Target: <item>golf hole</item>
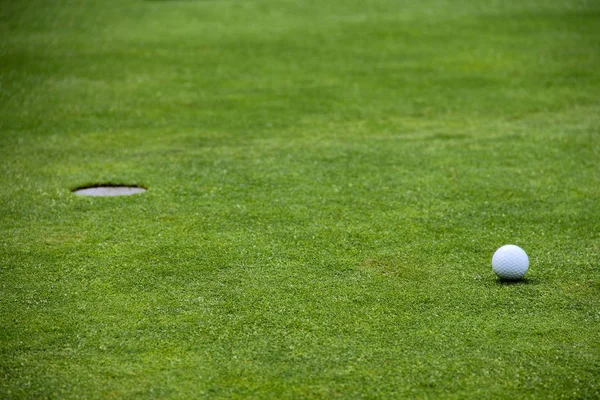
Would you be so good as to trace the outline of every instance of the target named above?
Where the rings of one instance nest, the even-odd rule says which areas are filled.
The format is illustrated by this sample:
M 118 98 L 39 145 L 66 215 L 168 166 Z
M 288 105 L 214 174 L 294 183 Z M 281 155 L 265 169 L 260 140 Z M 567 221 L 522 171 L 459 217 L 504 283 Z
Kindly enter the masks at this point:
M 127 196 L 142 193 L 146 191 L 146 189 L 142 187 L 137 186 L 121 185 L 96 185 L 92 186 L 81 187 L 73 190 L 73 193 L 80 196 L 108 197 L 115 196 Z

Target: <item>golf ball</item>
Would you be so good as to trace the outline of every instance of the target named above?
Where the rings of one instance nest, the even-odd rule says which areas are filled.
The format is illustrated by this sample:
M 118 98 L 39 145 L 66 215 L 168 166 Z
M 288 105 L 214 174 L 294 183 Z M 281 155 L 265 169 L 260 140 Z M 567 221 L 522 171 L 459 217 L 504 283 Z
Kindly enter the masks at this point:
M 492 260 L 492 269 L 501 279 L 510 280 L 517 280 L 522 278 L 528 270 L 529 264 L 529 260 L 525 251 L 516 245 L 506 245 L 499 248 L 494 254 Z

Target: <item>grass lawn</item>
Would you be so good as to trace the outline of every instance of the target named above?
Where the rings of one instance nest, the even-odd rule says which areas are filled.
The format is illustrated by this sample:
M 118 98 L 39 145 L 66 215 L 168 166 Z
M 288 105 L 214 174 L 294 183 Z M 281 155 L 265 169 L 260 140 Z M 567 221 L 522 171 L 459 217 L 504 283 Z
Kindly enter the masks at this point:
M 588 0 L 0 0 L 0 399 L 225 398 L 338 398 L 517 399 L 600 398 L 600 2 Z M 494 250 L 508 242 L 523 247 L 532 261 L 524 282 L 499 282 L 490 267 Z M 97 183 L 141 185 L 149 190 L 142 195 L 108 198 L 79 197 L 71 189 Z

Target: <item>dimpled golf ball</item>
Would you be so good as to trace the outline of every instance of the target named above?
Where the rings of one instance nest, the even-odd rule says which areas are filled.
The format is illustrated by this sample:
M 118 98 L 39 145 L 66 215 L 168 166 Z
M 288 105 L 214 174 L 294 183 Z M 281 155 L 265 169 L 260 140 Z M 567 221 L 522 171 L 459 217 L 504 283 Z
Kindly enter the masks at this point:
M 494 254 L 492 260 L 492 269 L 501 279 L 508 280 L 517 280 L 523 278 L 529 267 L 529 260 L 525 251 L 516 245 L 506 245 L 499 248 Z

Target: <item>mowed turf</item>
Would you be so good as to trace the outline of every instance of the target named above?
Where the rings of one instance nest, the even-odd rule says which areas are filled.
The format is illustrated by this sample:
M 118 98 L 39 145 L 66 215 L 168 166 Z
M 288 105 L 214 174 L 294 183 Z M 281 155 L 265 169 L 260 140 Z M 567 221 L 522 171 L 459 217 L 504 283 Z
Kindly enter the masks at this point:
M 0 398 L 383 398 L 600 398 L 600 3 L 582 0 L 401 0 L 147 0 L 1 0 L 0 5 Z M 494 250 L 509 242 L 527 250 L 531 262 L 526 281 L 511 284 L 498 281 L 490 267 Z M 85 198 L 70 193 L 75 187 L 101 183 L 142 185 L 149 191 L 131 197 Z

